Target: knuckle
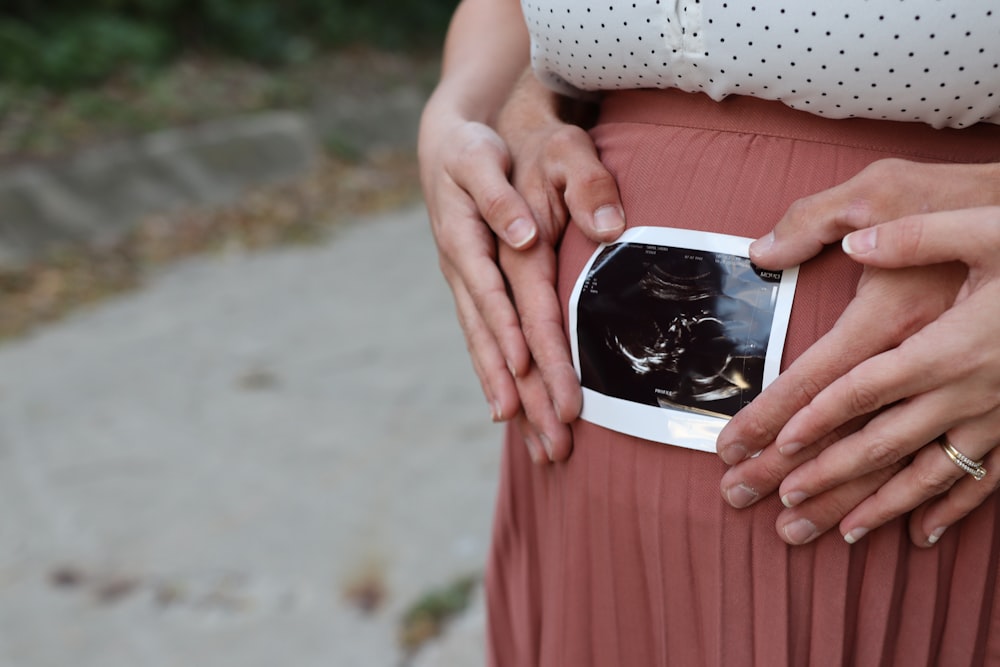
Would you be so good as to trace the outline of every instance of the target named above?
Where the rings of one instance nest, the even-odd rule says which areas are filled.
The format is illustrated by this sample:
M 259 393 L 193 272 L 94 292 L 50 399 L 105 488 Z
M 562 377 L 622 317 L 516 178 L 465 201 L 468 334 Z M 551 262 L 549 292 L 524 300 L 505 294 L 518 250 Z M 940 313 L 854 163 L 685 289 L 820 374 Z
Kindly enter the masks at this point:
M 581 142 L 589 141 L 589 135 L 581 128 L 574 125 L 563 125 L 552 133 L 546 143 L 545 150 L 545 154 L 549 157 L 557 158 L 573 151 L 581 145 Z
M 935 496 L 940 495 L 948 491 L 954 484 L 957 480 L 956 474 L 950 471 L 943 471 L 938 469 L 937 466 L 918 466 L 914 471 L 914 480 L 918 488 L 925 490 L 929 496 Z
M 460 162 L 466 160 L 478 161 L 482 158 L 483 154 L 501 158 L 507 153 L 505 143 L 493 132 L 477 126 L 475 129 L 469 128 L 460 139 L 458 154 Z
M 884 436 L 873 437 L 868 443 L 866 450 L 866 460 L 876 469 L 880 469 L 896 465 L 904 456 L 898 441 Z
M 465 174 L 475 173 L 475 169 L 481 169 L 486 161 L 494 162 L 499 165 L 501 169 L 506 170 L 508 166 L 502 152 L 497 152 L 496 147 L 483 139 L 474 138 L 466 141 L 458 148 L 451 161 L 450 173 L 455 180 L 461 182 Z
M 793 387 L 794 395 L 797 400 L 797 405 L 803 406 L 809 404 L 826 386 L 816 377 L 806 376 L 798 379 Z
M 593 199 L 602 200 L 607 199 L 610 193 L 616 189 L 615 179 L 597 162 L 593 164 L 581 165 L 582 171 L 574 176 L 569 186 L 573 191 L 575 195 L 588 197 Z
M 544 347 L 546 333 L 552 331 L 546 322 L 536 317 L 526 317 L 522 314 L 521 326 L 524 336 L 535 348 Z
M 752 408 L 741 411 L 734 419 L 734 423 L 745 440 L 762 447 L 772 442 L 778 433 L 780 426 L 767 418 L 761 411 Z
M 817 527 L 821 529 L 831 528 L 835 525 L 849 512 L 857 506 L 858 499 L 851 489 L 837 489 L 824 494 L 809 505 L 809 510 Z
M 898 158 L 885 158 L 876 161 L 868 165 L 860 172 L 856 178 L 858 182 L 866 187 L 873 187 L 880 189 L 886 186 L 887 181 L 893 180 L 897 180 L 901 174 L 905 172 L 906 167 L 909 163 L 905 160 Z
M 921 221 L 915 218 L 902 218 L 896 228 L 896 243 L 900 251 L 907 256 L 919 253 L 923 245 L 924 231 L 924 227 Z
M 787 210 L 785 218 L 794 223 L 799 223 L 804 222 L 810 218 L 811 212 L 814 208 L 813 202 L 815 201 L 815 196 L 808 196 L 793 201 Z
M 466 287 L 479 314 L 483 315 L 492 310 L 495 314 L 512 307 L 510 299 L 506 291 L 502 286 L 485 281 L 468 284 Z
M 792 462 L 786 457 L 766 451 L 759 456 L 740 464 L 743 468 L 743 478 L 747 484 L 761 493 L 768 493 L 777 488 L 793 468 Z
M 774 456 L 776 457 L 762 456 L 753 461 L 755 470 L 750 484 L 759 491 L 768 491 L 777 487 L 784 478 L 790 473 L 792 468 L 791 460 L 784 457 Z
M 526 339 L 531 342 L 536 341 L 539 331 L 540 326 L 532 319 L 522 317 L 522 321 L 521 324 L 523 333 Z
M 452 265 L 451 258 L 459 257 L 462 241 L 456 234 L 446 233 L 442 233 L 436 239 L 439 250 L 439 260 L 442 270 L 445 270 L 445 265 Z
M 855 415 L 861 415 L 870 413 L 876 410 L 882 406 L 882 401 L 878 392 L 866 382 L 854 378 L 848 390 L 847 399 L 849 405 Z
M 505 220 L 512 206 L 508 196 L 509 192 L 507 188 L 496 187 L 492 187 L 485 190 L 480 197 L 480 211 L 487 222 L 492 223 L 498 221 Z
M 907 338 L 935 319 L 941 309 L 930 299 L 924 293 L 906 295 L 900 301 L 896 311 L 888 324 L 900 340 Z

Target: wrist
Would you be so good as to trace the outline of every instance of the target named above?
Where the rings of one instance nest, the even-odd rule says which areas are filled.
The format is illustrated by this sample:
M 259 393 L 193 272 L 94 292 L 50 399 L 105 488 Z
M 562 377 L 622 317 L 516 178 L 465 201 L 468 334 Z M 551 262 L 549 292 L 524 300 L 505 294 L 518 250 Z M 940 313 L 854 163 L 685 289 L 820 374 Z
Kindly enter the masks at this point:
M 507 142 L 513 142 L 556 124 L 561 125 L 565 123 L 560 116 L 561 99 L 559 95 L 540 84 L 529 70 L 515 87 L 507 103 L 500 109 L 496 122 L 497 131 Z
M 537 132 L 557 126 L 572 125 L 587 128 L 593 125 L 598 107 L 594 102 L 567 97 L 545 86 L 528 70 L 519 81 L 507 102 L 500 111 L 497 120 L 497 132 L 508 141 L 516 141 Z

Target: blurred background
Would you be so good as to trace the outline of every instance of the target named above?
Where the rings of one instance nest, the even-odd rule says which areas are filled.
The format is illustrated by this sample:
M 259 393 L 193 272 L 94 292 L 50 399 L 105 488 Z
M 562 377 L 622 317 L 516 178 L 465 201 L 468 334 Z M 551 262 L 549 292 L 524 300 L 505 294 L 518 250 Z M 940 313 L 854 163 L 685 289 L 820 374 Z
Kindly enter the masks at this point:
M 457 0 L 49 0 L 0 2 L 0 667 L 231 665 L 479 665 L 483 639 L 480 583 L 488 542 L 501 433 L 490 424 L 438 266 L 419 192 L 415 152 L 417 117 L 438 76 L 440 42 Z

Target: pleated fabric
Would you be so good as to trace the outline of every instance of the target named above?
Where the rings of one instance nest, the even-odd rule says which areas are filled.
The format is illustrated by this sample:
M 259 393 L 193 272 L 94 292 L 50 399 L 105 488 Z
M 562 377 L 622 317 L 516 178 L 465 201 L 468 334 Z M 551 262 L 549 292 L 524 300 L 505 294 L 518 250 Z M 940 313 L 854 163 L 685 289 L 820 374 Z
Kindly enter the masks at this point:
M 849 547 L 835 530 L 806 546 L 790 547 L 778 538 L 774 525 L 782 504 L 773 494 L 746 510 L 731 509 L 720 496 L 719 480 L 727 467 L 714 455 L 641 440 L 579 421 L 573 425 L 574 450 L 568 463 L 534 467 L 518 434 L 507 431 L 487 578 L 490 664 L 496 667 L 798 666 L 946 666 L 1000 665 L 1000 599 L 997 573 L 1000 560 L 1000 497 L 996 496 L 947 531 L 934 549 L 912 547 L 904 519 L 896 520 Z M 926 161 L 983 162 L 1000 160 L 1000 126 L 978 126 L 964 130 L 934 130 L 924 125 L 860 120 L 828 120 L 758 99 L 732 97 L 718 104 L 701 95 L 670 91 L 629 91 L 608 95 L 593 134 L 603 161 L 618 180 L 629 226 L 669 226 L 757 237 L 769 231 L 793 201 L 847 180 L 873 161 L 891 156 Z M 854 293 L 860 269 L 835 247 L 802 266 L 783 362 L 784 368 L 833 324 Z M 559 250 L 559 292 L 565 313 L 571 288 L 594 246 L 570 226 Z

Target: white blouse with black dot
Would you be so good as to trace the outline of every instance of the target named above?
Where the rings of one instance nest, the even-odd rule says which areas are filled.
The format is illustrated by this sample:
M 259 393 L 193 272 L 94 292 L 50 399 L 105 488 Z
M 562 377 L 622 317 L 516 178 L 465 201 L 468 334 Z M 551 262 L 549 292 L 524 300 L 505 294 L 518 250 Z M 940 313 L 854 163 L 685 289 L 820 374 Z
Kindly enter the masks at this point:
M 981 121 L 1000 123 L 1000 2 L 993 0 L 840 0 L 831 3 L 814 0 L 747 1 L 655 0 L 584 2 L 577 0 L 521 0 L 532 41 L 532 62 L 537 75 L 550 86 L 567 94 L 624 88 L 676 88 L 691 92 L 703 92 L 717 100 L 734 93 L 781 101 L 791 107 L 831 118 L 859 117 L 924 122 L 936 127 L 965 127 Z

